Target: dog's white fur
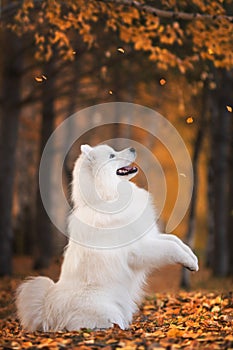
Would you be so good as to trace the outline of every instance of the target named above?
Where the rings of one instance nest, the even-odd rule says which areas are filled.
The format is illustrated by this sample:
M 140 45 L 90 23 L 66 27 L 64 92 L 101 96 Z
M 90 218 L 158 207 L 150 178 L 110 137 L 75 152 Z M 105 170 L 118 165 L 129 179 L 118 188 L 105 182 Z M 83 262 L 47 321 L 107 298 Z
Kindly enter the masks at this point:
M 69 243 L 65 250 L 64 259 L 59 280 L 55 284 L 51 279 L 44 277 L 37 277 L 26 280 L 18 289 L 16 302 L 18 314 L 23 328 L 31 331 L 40 330 L 44 331 L 75 330 L 82 328 L 100 329 L 112 327 L 115 323 L 122 329 L 127 328 L 132 321 L 132 317 L 143 294 L 143 286 L 145 278 L 152 268 L 156 268 L 169 264 L 179 263 L 193 271 L 198 271 L 198 262 L 196 257 L 188 246 L 183 243 L 178 237 L 170 234 L 161 234 L 158 229 L 151 198 L 147 191 L 138 187 L 132 182 L 126 182 L 131 191 L 131 201 L 121 210 L 114 212 L 109 212 L 98 210 L 99 203 L 114 203 L 119 197 L 118 186 L 132 176 L 117 176 L 116 169 L 129 164 L 136 158 L 132 148 L 117 152 L 107 145 L 100 145 L 93 148 L 85 144 L 81 148 L 82 152 L 75 165 L 73 173 L 72 199 L 74 204 L 74 208 L 69 218 Z M 109 248 L 93 247 L 98 241 L 102 228 L 113 228 L 114 243 L 112 248 L 110 239 L 106 241 Z M 145 220 L 153 221 L 153 226 L 141 236 L 139 231 L 141 227 L 137 218 L 140 208 L 147 202 Z M 114 237 L 130 222 L 129 244 L 115 246 L 116 242 L 122 242 L 122 237 Z M 133 241 L 132 234 L 137 238 Z M 107 231 L 110 236 L 112 231 Z

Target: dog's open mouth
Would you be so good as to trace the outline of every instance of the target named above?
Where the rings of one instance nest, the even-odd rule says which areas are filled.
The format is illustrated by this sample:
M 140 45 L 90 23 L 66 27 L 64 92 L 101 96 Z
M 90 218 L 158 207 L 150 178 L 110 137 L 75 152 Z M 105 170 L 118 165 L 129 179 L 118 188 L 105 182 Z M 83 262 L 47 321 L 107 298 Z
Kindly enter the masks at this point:
M 116 173 L 117 175 L 124 176 L 135 173 L 138 171 L 137 167 L 133 166 L 124 166 L 126 167 L 122 167 L 118 169 L 117 169 Z

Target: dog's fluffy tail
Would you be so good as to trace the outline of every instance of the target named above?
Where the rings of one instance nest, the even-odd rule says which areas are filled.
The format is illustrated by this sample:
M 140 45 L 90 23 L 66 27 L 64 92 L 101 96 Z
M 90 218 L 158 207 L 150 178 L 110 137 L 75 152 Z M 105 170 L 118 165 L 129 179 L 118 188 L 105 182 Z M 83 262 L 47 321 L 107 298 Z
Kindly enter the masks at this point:
M 55 283 L 49 278 L 45 277 L 36 277 L 34 278 L 30 278 L 20 285 L 17 290 L 16 297 L 17 314 L 24 329 L 29 330 L 27 331 L 43 330 L 43 308 L 44 300 L 48 291 Z

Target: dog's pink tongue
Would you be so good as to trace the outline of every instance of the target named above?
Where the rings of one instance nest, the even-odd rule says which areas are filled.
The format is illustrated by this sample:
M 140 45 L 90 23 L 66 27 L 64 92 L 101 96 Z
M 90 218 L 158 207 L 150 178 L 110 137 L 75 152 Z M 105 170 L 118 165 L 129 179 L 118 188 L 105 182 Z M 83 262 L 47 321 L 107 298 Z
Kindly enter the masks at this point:
M 117 171 L 117 175 L 121 175 L 122 176 L 130 174 L 137 172 L 137 167 L 125 166 L 126 167 L 119 168 Z
M 133 168 L 130 166 L 126 166 L 121 169 L 123 169 L 129 171 Z

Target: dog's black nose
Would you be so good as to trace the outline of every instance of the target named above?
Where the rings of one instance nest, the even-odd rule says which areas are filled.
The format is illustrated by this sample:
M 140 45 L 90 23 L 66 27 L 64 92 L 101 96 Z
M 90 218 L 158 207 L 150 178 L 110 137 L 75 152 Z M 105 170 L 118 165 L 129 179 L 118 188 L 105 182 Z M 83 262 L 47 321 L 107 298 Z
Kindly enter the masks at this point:
M 132 147 L 128 150 L 130 150 L 130 152 L 135 153 L 137 151 Z

